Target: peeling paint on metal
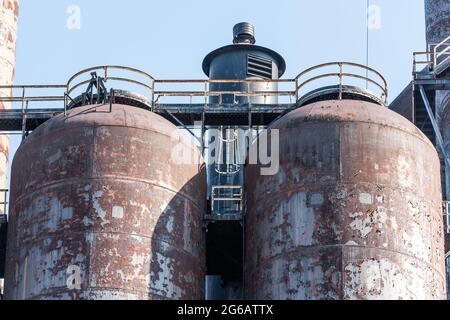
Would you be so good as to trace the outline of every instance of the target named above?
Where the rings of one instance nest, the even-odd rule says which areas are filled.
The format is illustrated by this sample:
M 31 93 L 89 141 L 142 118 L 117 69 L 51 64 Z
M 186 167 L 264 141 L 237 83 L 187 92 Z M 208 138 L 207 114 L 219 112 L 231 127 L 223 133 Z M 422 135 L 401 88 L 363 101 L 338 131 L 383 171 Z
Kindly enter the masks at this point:
M 171 150 L 174 143 L 181 143 L 186 150 L 197 150 L 187 137 L 182 139 L 174 126 L 162 118 L 148 111 L 128 106 L 114 105 L 111 113 L 108 106 L 87 106 L 71 110 L 67 117 L 57 116 L 33 132 L 20 147 L 13 162 L 10 211 L 5 288 L 6 299 L 118 299 L 204 299 L 205 245 L 202 221 L 205 205 L 205 172 L 203 166 L 174 164 L 171 160 Z M 181 138 L 175 141 L 171 137 L 175 134 Z M 79 287 L 76 278 L 79 272 Z M 84 112 L 88 109 L 98 112 Z
M 354 100 L 317 102 L 297 109 L 273 124 L 270 128 L 280 130 L 280 169 L 287 178 L 297 175 L 298 179 L 281 179 L 276 176 L 261 176 L 258 165 L 249 165 L 247 172 L 246 254 L 245 277 L 246 299 L 445 299 L 444 237 L 441 204 L 440 162 L 435 149 L 422 132 L 404 118 L 378 105 Z M 323 194 L 323 203 L 314 200 L 317 194 Z

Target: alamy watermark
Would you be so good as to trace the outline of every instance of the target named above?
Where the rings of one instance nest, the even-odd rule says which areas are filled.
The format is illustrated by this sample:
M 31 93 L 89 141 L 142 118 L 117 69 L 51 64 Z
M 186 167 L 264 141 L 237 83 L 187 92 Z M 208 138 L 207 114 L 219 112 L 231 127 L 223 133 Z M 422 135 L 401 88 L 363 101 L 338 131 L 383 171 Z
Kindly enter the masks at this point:
M 204 136 L 205 145 L 203 157 L 206 165 L 225 165 L 243 165 L 247 164 L 260 166 L 260 174 L 266 176 L 278 174 L 280 163 L 280 134 L 278 129 L 250 130 L 239 128 L 234 128 L 220 129 L 208 129 Z M 175 164 L 199 164 L 198 153 L 194 150 L 187 148 L 182 142 L 178 142 L 172 150 L 171 155 L 171 161 Z M 194 130 L 200 130 L 200 124 L 196 122 Z
M 81 10 L 80 6 L 76 5 L 70 5 L 69 7 L 68 5 L 66 12 L 68 15 L 66 22 L 66 27 L 70 30 L 80 30 L 81 28 Z
M 71 290 L 80 290 L 81 288 L 81 269 L 79 266 L 75 265 L 70 265 L 67 269 L 67 277 L 66 284 L 68 289 Z
M 382 19 L 381 10 L 380 6 L 376 5 L 369 5 L 367 11 L 367 28 L 370 30 L 380 30 L 381 28 Z

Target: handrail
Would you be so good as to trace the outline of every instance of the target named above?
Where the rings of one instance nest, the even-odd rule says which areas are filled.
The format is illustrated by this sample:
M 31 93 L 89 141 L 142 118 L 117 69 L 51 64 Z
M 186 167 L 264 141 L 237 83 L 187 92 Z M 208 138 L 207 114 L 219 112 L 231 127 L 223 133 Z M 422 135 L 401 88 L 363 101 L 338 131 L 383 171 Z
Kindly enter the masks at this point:
M 223 94 L 231 94 L 239 96 L 265 95 L 286 96 L 286 95 L 291 96 L 296 92 L 294 91 L 205 91 L 155 91 L 155 94 L 161 96 L 217 96 Z
M 356 78 L 372 84 L 382 91 L 382 97 L 386 102 L 388 95 L 387 82 L 380 72 L 367 66 L 350 62 L 328 62 L 305 69 L 293 79 L 245 79 L 239 80 L 235 79 L 223 80 L 201 79 L 157 79 L 150 74 L 136 68 L 116 65 L 100 65 L 81 70 L 70 77 L 66 84 L 36 85 L 22 85 L 0 86 L 0 89 L 22 89 L 22 96 L 0 97 L 0 101 L 16 102 L 21 101 L 26 104 L 31 101 L 66 101 L 67 98 L 72 99 L 70 95 L 76 90 L 92 81 L 92 73 L 97 71 L 104 82 L 109 80 L 130 83 L 145 89 L 150 96 L 145 95 L 153 106 L 158 103 L 162 97 L 187 97 L 191 99 L 195 97 L 204 97 L 207 104 L 207 97 L 224 95 L 247 96 L 281 96 L 294 98 L 296 102 L 301 99 L 300 90 L 306 85 L 316 80 L 331 77 L 338 77 L 341 91 L 343 88 L 344 78 Z M 29 97 L 25 96 L 25 89 L 64 89 L 64 96 L 57 94 L 50 96 L 37 96 Z M 211 90 L 213 84 L 240 84 L 247 84 L 244 90 L 223 90 Z M 256 87 L 254 91 L 250 84 L 264 84 L 283 83 L 289 85 L 282 90 L 275 89 L 262 90 Z M 310 72 L 330 66 L 339 66 L 338 72 L 328 73 L 323 73 L 317 76 L 308 77 Z M 372 73 L 376 76 L 364 76 L 355 72 L 345 72 L 345 66 L 356 67 L 364 71 Z M 115 75 L 113 71 L 127 71 L 145 78 L 145 80 Z M 197 85 L 201 86 L 198 90 L 192 89 L 185 90 L 187 85 Z M 167 85 L 162 89 L 157 86 Z
M 413 52 L 413 75 L 417 74 L 417 65 L 428 65 L 430 70 L 436 70 L 444 61 L 448 61 L 450 58 L 450 35 L 439 43 L 430 43 L 427 47 L 427 51 Z M 417 60 L 421 56 L 426 56 L 426 60 Z M 442 61 L 438 59 L 444 56 L 448 57 Z
M 450 42 L 450 36 L 448 36 L 448 37 L 435 46 L 433 51 L 434 53 L 434 65 L 436 66 L 438 65 L 438 61 L 437 61 L 439 57 L 447 53 L 450 49 L 450 45 L 449 40 Z M 438 48 L 444 45 L 445 44 L 447 44 L 446 48 L 442 51 L 439 51 L 438 53 Z
M 155 80 L 155 83 L 210 83 L 283 83 L 296 81 L 293 79 L 244 79 L 240 80 L 232 79 L 227 80 L 205 79 L 204 80 L 198 79 L 191 79 L 187 80 Z
M 165 86 L 169 89 L 160 89 L 158 88 L 154 90 L 154 104 L 156 105 L 161 103 L 161 98 L 166 97 L 187 97 L 191 99 L 194 97 L 204 97 L 205 101 L 204 102 L 206 105 L 208 97 L 219 97 L 222 95 L 233 95 L 239 97 L 264 96 L 277 96 L 279 97 L 284 96 L 295 98 L 295 79 L 210 79 L 200 80 L 196 79 L 176 80 L 157 79 L 154 83 L 156 88 L 159 85 L 174 85 L 169 87 Z M 259 83 L 267 84 L 282 83 L 292 84 L 292 90 L 260 90 L 254 90 L 249 86 L 253 83 L 254 84 Z M 210 87 L 214 84 L 247 84 L 247 88 L 244 90 L 234 90 L 231 88 L 227 90 L 218 88 L 215 90 Z M 200 86 L 197 90 L 184 90 L 184 88 L 176 87 L 176 85 L 190 85 L 188 84 Z
M 8 212 L 8 207 L 9 201 L 8 197 L 9 189 L 0 189 L 0 193 L 4 193 L 3 194 L 2 200 L 0 200 L 0 210 L 2 210 L 3 215 L 6 215 Z
M 430 66 L 433 70 L 438 64 L 439 66 L 439 63 L 436 64 L 434 57 L 435 55 L 434 51 L 420 51 L 418 52 L 414 52 L 413 55 L 414 72 L 417 72 L 417 65 L 421 64 Z M 439 52 L 442 54 L 438 57 L 445 55 L 450 57 L 450 45 L 449 47 L 449 52 Z M 417 60 L 417 56 L 418 58 L 420 56 L 427 56 L 426 60 Z
M 374 69 L 370 67 L 360 64 L 351 62 L 347 62 L 330 62 L 317 65 L 309 68 L 303 71 L 295 77 L 296 85 L 296 93 L 297 97 L 301 96 L 299 92 L 304 86 L 319 79 L 327 78 L 332 77 L 339 77 L 340 94 L 340 98 L 342 96 L 342 92 L 344 84 L 344 78 L 355 78 L 363 80 L 371 83 L 377 86 L 382 92 L 380 97 L 386 104 L 388 97 L 388 85 L 386 80 L 381 73 Z M 372 72 L 379 78 L 378 81 L 367 76 L 363 76 L 356 73 L 344 72 L 344 67 L 347 66 L 356 67 L 367 72 Z M 313 71 L 315 71 L 330 66 L 336 66 L 339 68 L 339 72 L 327 73 L 323 73 L 316 76 L 311 77 L 301 81 L 301 77 L 302 78 L 306 76 Z
M 131 83 L 142 87 L 149 90 L 152 97 L 153 97 L 154 85 L 156 79 L 148 73 L 143 71 L 136 68 L 129 67 L 116 65 L 105 65 L 101 66 L 97 66 L 88 68 L 80 71 L 73 75 L 68 81 L 66 85 L 68 90 L 66 92 L 68 96 L 77 89 L 91 81 L 91 73 L 97 71 L 103 71 L 103 79 L 106 83 L 109 80 L 113 81 L 117 81 Z M 110 73 L 114 70 L 128 71 L 145 77 L 148 79 L 149 83 L 147 83 L 129 78 L 110 76 Z M 89 79 L 75 83 L 76 79 L 89 73 Z

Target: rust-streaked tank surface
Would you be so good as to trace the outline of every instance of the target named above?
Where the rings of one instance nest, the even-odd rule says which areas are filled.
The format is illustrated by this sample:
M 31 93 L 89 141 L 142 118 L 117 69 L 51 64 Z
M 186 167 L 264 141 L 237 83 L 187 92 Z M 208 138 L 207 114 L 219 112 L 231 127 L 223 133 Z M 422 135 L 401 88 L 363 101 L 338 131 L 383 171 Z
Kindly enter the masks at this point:
M 109 104 L 79 107 L 52 119 L 32 133 L 20 147 L 14 158 L 12 174 L 10 217 L 5 285 L 7 299 L 204 299 L 205 245 L 202 224 L 205 202 L 205 175 L 200 153 L 189 139 L 173 125 L 161 117 L 146 110 L 129 106 L 113 104 L 111 113 Z M 177 156 L 183 153 L 197 159 L 198 164 L 177 162 Z
M 247 174 L 248 209 L 246 221 L 246 251 L 245 276 L 246 298 L 253 299 L 445 299 L 444 239 L 441 203 L 440 163 L 435 149 L 428 139 L 411 123 L 399 115 L 379 105 L 355 100 L 318 101 L 295 110 L 271 125 L 270 129 L 280 129 L 280 170 L 274 176 L 260 176 L 260 166 L 250 166 Z

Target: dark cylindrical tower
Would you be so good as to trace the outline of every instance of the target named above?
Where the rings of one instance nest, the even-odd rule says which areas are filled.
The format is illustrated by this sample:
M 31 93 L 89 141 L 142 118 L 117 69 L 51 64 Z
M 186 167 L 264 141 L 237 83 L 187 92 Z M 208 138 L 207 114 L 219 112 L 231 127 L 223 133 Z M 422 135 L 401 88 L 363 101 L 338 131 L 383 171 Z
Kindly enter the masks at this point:
M 246 21 L 235 25 L 233 29 L 233 44 L 219 48 L 207 55 L 203 62 L 203 70 L 210 80 L 276 80 L 284 74 L 286 67 L 284 59 L 276 52 L 270 49 L 256 45 L 255 32 L 254 26 Z M 208 141 L 217 139 L 215 152 L 211 157 L 215 158 L 215 162 L 208 166 L 208 197 L 211 198 L 211 186 L 238 186 L 243 184 L 243 168 L 238 165 L 229 163 L 232 159 L 236 159 L 238 154 L 245 154 L 245 138 L 237 135 L 236 128 L 228 128 L 220 127 L 215 137 L 209 136 Z M 209 100 L 210 104 L 225 107 L 242 107 L 249 103 L 256 104 L 276 104 L 278 100 L 276 95 L 253 94 L 249 96 L 245 93 L 252 92 L 277 91 L 279 85 L 275 82 L 254 82 L 250 83 L 212 83 L 209 91 L 233 91 L 233 94 L 221 94 L 217 96 L 211 96 Z M 209 158 L 209 163 L 214 162 Z
M 15 156 L 12 169 L 11 198 L 5 285 L 6 299 L 204 299 L 205 247 L 202 219 L 205 207 L 205 172 L 198 149 L 171 123 L 150 111 L 125 105 L 108 104 L 82 106 L 55 117 L 32 133 L 20 147 Z M 179 161 L 179 154 L 190 155 L 189 161 Z
M 237 127 L 231 127 L 226 125 L 215 127 L 209 127 L 206 140 L 208 153 L 206 159 L 208 163 L 207 170 L 208 198 L 210 202 L 209 212 L 213 218 L 220 221 L 208 225 L 207 242 L 207 260 L 211 292 L 208 297 L 233 299 L 242 297 L 242 286 L 243 232 L 241 220 L 244 213 L 244 172 L 245 156 L 247 149 L 246 142 L 249 126 Z M 255 28 L 248 22 L 235 24 L 233 31 L 233 44 L 222 47 L 208 54 L 203 62 L 203 70 L 210 80 L 219 80 L 210 84 L 209 89 L 214 93 L 209 98 L 210 108 L 239 108 L 241 112 L 257 104 L 277 104 L 278 100 L 274 93 L 278 88 L 278 83 L 270 81 L 279 79 L 285 72 L 285 61 L 279 54 L 270 49 L 256 45 Z M 213 287 L 218 283 L 223 283 L 220 287 Z
M 233 44 L 219 48 L 207 55 L 203 62 L 203 70 L 210 80 L 245 80 L 249 79 L 266 80 L 278 79 L 284 74 L 286 66 L 284 60 L 279 54 L 272 50 L 267 48 L 255 45 L 256 41 L 255 36 L 255 29 L 250 23 L 244 22 L 236 25 L 233 29 Z M 233 84 L 227 83 L 223 84 L 221 83 L 211 84 L 210 91 L 216 91 L 252 92 L 259 91 L 277 91 L 277 83 L 263 83 L 239 83 Z M 277 103 L 277 98 L 273 95 L 264 97 L 263 93 L 259 96 L 253 95 L 250 97 L 231 94 L 216 96 L 211 97 L 210 102 L 213 103 L 232 104 L 239 103 L 241 104 L 250 102 L 254 104 Z

